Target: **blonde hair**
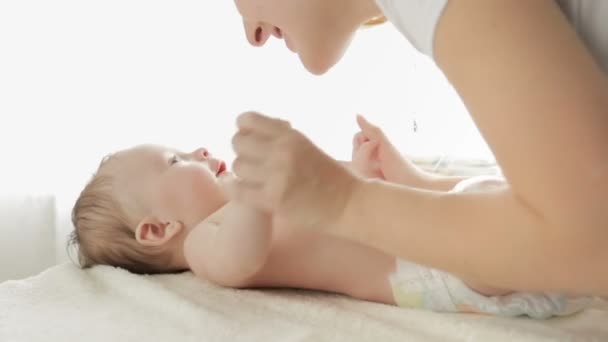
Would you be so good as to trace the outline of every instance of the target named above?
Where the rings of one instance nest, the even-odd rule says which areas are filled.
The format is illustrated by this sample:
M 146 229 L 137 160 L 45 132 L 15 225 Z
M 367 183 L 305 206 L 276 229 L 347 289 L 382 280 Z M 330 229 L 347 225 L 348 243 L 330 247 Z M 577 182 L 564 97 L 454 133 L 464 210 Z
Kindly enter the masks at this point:
M 387 18 L 384 16 L 380 16 L 373 18 L 363 24 L 363 26 L 374 26 L 382 24 L 386 22 L 387 22 Z
M 128 215 L 116 195 L 115 178 L 107 172 L 103 174 L 102 169 L 104 165 L 112 157 L 106 157 L 102 161 L 97 171 L 83 189 L 75 203 L 72 212 L 72 221 L 74 229 L 69 238 L 68 247 L 75 247 L 78 251 L 77 257 L 79 265 L 83 268 L 87 268 L 97 265 L 109 265 L 123 268 L 134 273 L 143 274 L 166 273 L 184 271 L 172 266 L 172 256 L 162 247 L 151 247 L 143 246 L 135 240 L 134 219 Z

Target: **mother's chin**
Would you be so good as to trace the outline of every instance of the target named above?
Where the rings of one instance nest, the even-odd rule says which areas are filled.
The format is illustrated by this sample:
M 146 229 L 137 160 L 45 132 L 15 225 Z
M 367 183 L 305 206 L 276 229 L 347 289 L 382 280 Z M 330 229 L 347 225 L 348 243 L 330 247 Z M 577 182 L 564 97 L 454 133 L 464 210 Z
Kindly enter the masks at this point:
M 314 75 L 319 76 L 324 74 L 330 70 L 336 63 L 336 62 L 329 63 L 328 61 L 319 60 L 318 58 L 309 58 L 307 59 L 300 54 L 299 53 L 299 57 L 301 62 L 307 71 Z
M 298 55 L 301 62 L 308 72 L 318 76 L 326 73 L 341 60 L 348 45 L 348 43 L 341 46 L 343 47 L 332 46 L 321 48 L 305 50 L 299 50 Z

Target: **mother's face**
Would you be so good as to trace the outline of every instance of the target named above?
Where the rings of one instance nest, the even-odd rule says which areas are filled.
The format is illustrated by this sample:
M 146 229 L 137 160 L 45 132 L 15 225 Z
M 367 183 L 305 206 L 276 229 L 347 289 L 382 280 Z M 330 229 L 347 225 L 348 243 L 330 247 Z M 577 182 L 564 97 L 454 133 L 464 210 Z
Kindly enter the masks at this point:
M 243 18 L 247 39 L 253 46 L 263 46 L 270 36 L 284 39 L 288 48 L 298 55 L 302 63 L 309 72 L 319 75 L 327 71 L 340 60 L 359 26 L 361 19 L 356 17 L 353 11 L 349 11 L 349 5 L 352 0 L 235 0 L 235 4 Z

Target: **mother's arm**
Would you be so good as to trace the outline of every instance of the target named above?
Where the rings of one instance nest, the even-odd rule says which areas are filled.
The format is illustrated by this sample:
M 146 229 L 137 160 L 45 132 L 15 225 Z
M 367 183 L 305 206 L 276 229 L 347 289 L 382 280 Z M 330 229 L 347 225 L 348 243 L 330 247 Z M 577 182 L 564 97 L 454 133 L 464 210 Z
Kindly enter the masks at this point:
M 608 223 L 608 80 L 569 24 L 553 0 L 516 1 L 502 0 L 478 1 L 474 0 L 451 0 L 437 29 L 436 44 L 437 62 L 459 93 L 479 128 L 495 154 L 511 186 L 514 195 L 552 225 L 591 234 L 596 230 L 606 231 Z
M 605 76 L 569 25 L 553 0 L 518 1 L 504 0 L 451 0 L 437 28 L 435 47 L 437 63 L 457 90 L 496 156 L 510 185 L 507 189 L 488 193 L 440 194 L 393 186 L 376 182 L 367 182 L 356 191 L 341 221 L 339 234 L 350 236 L 407 258 L 439 267 L 488 284 L 516 289 L 548 289 L 588 292 L 608 296 L 608 273 L 604 271 L 608 263 L 608 83 Z M 373 232 L 364 227 L 377 227 Z

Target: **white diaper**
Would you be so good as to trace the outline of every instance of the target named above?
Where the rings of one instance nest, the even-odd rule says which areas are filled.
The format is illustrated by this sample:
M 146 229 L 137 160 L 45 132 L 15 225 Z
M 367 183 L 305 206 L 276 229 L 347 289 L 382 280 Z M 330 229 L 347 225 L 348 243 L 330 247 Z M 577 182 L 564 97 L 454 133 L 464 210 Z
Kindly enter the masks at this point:
M 583 309 L 593 300 L 589 297 L 571 298 L 559 294 L 539 293 L 513 293 L 503 296 L 487 297 L 471 289 L 460 279 L 448 273 L 403 260 L 397 258 L 397 265 L 396 272 L 389 277 L 395 301 L 400 307 L 421 308 L 443 312 L 458 312 L 479 313 L 503 316 L 518 316 L 525 315 L 535 318 L 543 319 L 555 316 L 563 316 L 572 314 Z

